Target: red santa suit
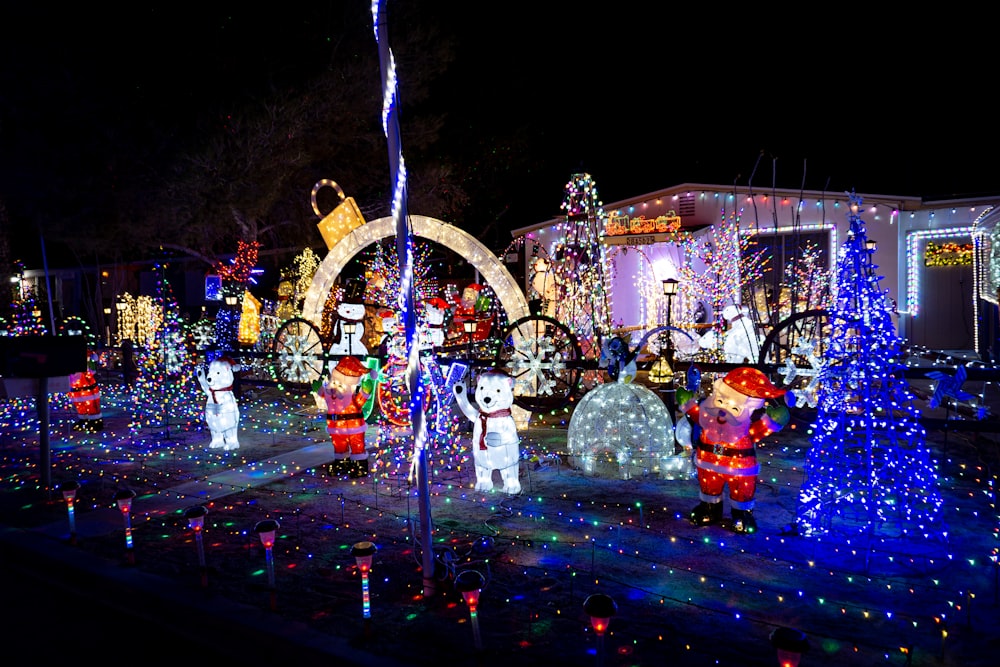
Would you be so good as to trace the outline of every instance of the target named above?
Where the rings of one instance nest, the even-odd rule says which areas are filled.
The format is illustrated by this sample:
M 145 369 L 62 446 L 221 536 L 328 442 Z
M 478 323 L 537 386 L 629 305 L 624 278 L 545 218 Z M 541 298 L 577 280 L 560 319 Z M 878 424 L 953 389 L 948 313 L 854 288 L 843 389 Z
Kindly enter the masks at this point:
M 103 430 L 103 417 L 100 402 L 101 395 L 96 375 L 89 368 L 82 372 L 73 374 L 69 377 L 71 390 L 67 394 L 70 401 L 74 406 L 79 418 L 73 425 L 73 429 L 91 432 L 97 432 Z
M 331 373 L 329 380 L 325 381 L 318 392 L 325 402 L 327 409 L 327 429 L 334 447 L 334 462 L 330 468 L 330 473 L 338 475 L 346 472 L 352 477 L 366 476 L 369 470 L 365 439 L 367 427 L 362 411 L 374 387 L 361 382 L 365 376 L 373 377 L 377 371 L 364 366 L 355 356 L 342 357 Z
M 724 487 L 728 484 L 734 529 L 738 532 L 752 532 L 757 528 L 752 513 L 759 470 L 755 447 L 757 442 L 782 428 L 788 420 L 787 409 L 781 406 L 761 412 L 766 400 L 782 396 L 786 390 L 776 388 L 761 371 L 749 367 L 740 367 L 715 382 L 712 393 L 698 404 L 690 400 L 681 408 L 693 423 L 695 459 L 699 483 L 699 505 L 692 510 L 690 517 L 692 524 L 704 525 L 720 522 L 722 517 Z

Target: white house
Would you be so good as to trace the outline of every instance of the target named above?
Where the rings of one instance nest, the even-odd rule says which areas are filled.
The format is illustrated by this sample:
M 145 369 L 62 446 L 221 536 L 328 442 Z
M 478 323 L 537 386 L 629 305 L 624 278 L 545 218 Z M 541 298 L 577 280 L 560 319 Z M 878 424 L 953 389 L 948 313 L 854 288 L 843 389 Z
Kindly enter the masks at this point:
M 818 250 L 832 278 L 838 249 L 849 231 L 850 193 L 812 191 L 686 183 L 602 206 L 605 216 L 594 231 L 608 261 L 609 305 L 614 326 L 637 329 L 666 324 L 662 280 L 678 277 L 682 254 L 673 225 L 694 238 L 699 247 L 719 243 L 718 230 L 727 225 L 770 249 L 770 271 L 757 279 L 763 286 L 780 284 L 784 270 L 808 245 Z M 898 334 L 913 344 L 935 349 L 993 351 L 997 296 L 984 300 L 976 287 L 974 236 L 977 225 L 1000 203 L 1000 195 L 985 198 L 927 201 L 915 197 L 857 193 L 868 239 L 876 243 L 872 258 L 887 296 L 896 305 Z M 544 271 L 566 245 L 566 237 L 580 221 L 561 216 L 513 231 L 514 239 L 524 239 L 525 287 L 530 299 L 539 296 L 546 283 L 537 269 Z M 686 300 L 669 305 L 673 324 L 697 319 L 698 298 L 689 294 Z M 710 322 L 719 318 L 720 303 L 704 316 Z M 744 302 L 738 286 L 732 286 L 731 301 Z M 753 250 L 737 242 L 736 247 L 745 254 Z

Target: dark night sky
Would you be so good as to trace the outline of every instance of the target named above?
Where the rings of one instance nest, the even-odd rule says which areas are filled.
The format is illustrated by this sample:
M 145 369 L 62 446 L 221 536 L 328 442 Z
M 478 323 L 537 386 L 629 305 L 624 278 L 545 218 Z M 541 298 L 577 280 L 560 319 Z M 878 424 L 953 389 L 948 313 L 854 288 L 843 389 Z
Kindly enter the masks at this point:
M 761 8 L 633 11 L 634 5 L 619 2 L 592 12 L 579 2 L 422 2 L 421 13 L 461 36 L 460 59 L 437 95 L 455 123 L 473 118 L 486 134 L 525 123 L 540 134 L 535 149 L 546 166 L 519 186 L 509 228 L 530 225 L 558 214 L 564 185 L 574 172 L 592 173 L 605 203 L 685 182 L 745 184 L 762 154 L 752 185 L 941 198 L 1000 193 L 1000 172 L 989 154 L 997 145 L 997 124 L 990 113 L 991 80 L 978 80 L 983 55 L 970 25 L 949 25 L 949 17 L 934 16 L 921 25 L 839 13 L 809 19 L 789 14 L 774 17 Z M 208 100 L 236 99 L 258 85 L 265 69 L 297 77 L 322 66 L 343 2 L 289 2 L 256 8 L 248 3 L 141 3 L 112 10 L 77 5 L 57 11 L 48 6 L 3 7 L 0 14 L 0 190 L 14 216 L 27 198 L 44 195 L 51 184 L 95 168 L 94 152 L 120 150 L 149 139 L 151 125 L 184 126 Z M 94 128 L 120 122 L 120 133 L 98 134 Z

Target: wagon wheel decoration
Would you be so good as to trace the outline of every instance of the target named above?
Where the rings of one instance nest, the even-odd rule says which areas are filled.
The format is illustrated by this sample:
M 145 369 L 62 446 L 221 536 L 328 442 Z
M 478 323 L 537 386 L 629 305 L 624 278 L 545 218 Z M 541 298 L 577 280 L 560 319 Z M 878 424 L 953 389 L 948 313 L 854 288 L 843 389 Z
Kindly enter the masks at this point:
M 819 377 L 830 331 L 829 312 L 825 309 L 810 309 L 792 315 L 778 323 L 762 342 L 758 362 L 776 367 L 776 373 L 784 377 L 781 383 L 792 392 L 798 404 L 816 407 Z
M 507 326 L 501 337 L 494 363 L 495 367 L 506 372 L 514 378 L 514 403 L 527 410 L 537 412 L 549 411 L 564 407 L 578 391 L 582 375 L 582 353 L 577 339 L 568 328 L 553 318 L 541 315 L 522 317 Z
M 280 381 L 293 385 L 301 385 L 309 388 L 312 383 L 325 377 L 326 358 L 322 340 L 318 329 L 308 320 L 301 318 L 290 318 L 280 325 L 274 336 L 272 351 L 275 377 Z

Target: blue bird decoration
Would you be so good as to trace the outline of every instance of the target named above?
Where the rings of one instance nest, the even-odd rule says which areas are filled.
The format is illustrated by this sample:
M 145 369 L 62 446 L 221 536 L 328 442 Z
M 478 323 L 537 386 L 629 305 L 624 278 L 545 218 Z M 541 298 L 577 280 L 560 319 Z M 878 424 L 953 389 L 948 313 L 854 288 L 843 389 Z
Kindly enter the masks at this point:
M 951 376 L 939 371 L 928 372 L 926 376 L 937 381 L 937 385 L 934 393 L 929 402 L 929 407 L 936 408 L 940 405 L 943 398 L 950 397 L 958 401 L 967 401 L 973 398 L 973 395 L 960 389 L 968 377 L 966 367 L 963 365 L 957 368 L 955 376 Z

